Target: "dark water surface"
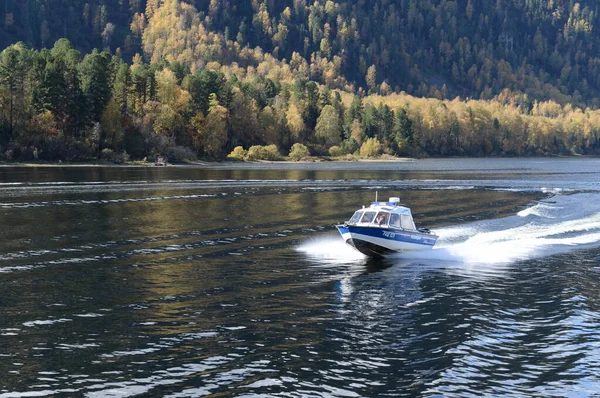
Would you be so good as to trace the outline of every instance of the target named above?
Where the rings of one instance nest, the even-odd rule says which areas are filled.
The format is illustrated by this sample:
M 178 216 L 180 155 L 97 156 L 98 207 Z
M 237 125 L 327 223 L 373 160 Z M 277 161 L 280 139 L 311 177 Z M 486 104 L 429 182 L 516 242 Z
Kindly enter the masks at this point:
M 152 168 L 130 167 L 0 167 L 0 397 L 75 396 L 101 397 L 152 396 L 180 397 L 199 396 L 373 397 L 392 396 L 594 396 L 600 389 L 600 159 L 454 159 L 390 163 L 269 164 Z M 441 236 L 434 251 L 371 261 L 345 246 L 333 227 L 376 196 L 398 196 L 412 209 L 418 226 L 434 229 Z

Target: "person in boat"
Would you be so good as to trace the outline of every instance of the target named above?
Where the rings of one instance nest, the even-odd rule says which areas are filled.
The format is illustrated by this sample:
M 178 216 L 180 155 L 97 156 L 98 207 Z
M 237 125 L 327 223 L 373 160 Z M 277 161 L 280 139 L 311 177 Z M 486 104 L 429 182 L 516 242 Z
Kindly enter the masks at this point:
M 376 221 L 378 225 L 383 225 L 387 224 L 388 218 L 388 213 L 380 213 L 377 217 Z

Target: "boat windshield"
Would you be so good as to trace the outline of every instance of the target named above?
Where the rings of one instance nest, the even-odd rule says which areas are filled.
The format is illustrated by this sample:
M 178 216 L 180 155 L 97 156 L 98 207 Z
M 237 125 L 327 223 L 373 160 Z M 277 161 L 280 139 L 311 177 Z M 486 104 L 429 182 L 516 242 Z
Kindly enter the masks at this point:
M 413 220 L 411 216 L 407 215 L 401 215 L 401 220 L 402 228 L 406 230 L 416 230 L 416 228 Z
M 366 212 L 365 212 L 360 222 L 363 223 L 370 223 L 375 218 L 376 212 L 368 211 Z
M 390 218 L 390 213 L 388 212 L 379 212 L 377 216 L 373 222 L 378 225 L 383 226 L 387 226 Z
M 401 222 L 400 215 L 398 214 L 393 213 L 390 217 L 390 221 L 389 225 L 392 227 L 401 228 Z
M 412 231 L 416 229 L 413 219 L 410 215 L 402 215 L 393 213 L 390 217 L 389 227 L 400 228 L 406 230 Z
M 356 211 L 349 221 L 349 224 L 356 224 L 361 219 L 363 212 L 364 211 L 358 210 L 360 211 Z

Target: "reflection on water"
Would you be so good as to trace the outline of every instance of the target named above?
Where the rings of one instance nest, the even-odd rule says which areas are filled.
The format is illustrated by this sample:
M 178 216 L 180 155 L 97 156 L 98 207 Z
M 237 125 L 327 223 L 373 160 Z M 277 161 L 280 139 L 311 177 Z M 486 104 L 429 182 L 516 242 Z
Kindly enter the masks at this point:
M 324 396 L 368 396 L 567 395 L 574 390 L 588 396 L 599 390 L 599 269 L 600 207 L 597 197 L 596 163 L 492 162 L 476 172 L 469 172 L 474 160 L 417 162 L 403 165 L 383 164 L 280 167 L 257 165 L 254 169 L 182 168 L 0 168 L 0 286 L 0 398 L 34 396 Z M 369 260 L 343 243 L 333 226 L 373 199 L 376 189 L 381 197 L 398 195 L 412 208 L 417 225 L 434 229 L 441 238 L 432 252 Z

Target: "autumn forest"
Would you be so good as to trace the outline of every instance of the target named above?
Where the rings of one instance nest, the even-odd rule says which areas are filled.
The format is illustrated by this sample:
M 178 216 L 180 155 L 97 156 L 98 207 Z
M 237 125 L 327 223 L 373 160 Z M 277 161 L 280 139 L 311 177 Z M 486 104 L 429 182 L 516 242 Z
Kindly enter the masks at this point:
M 203 159 L 275 160 L 287 157 L 296 161 L 312 155 L 345 158 L 389 156 L 507 156 L 599 155 L 600 147 L 600 9 L 594 0 L 547 0 L 313 0 L 93 0 L 77 2 L 62 0 L 0 0 L 0 161 L 77 161 L 102 160 L 112 162 L 163 157 L 175 162 Z

